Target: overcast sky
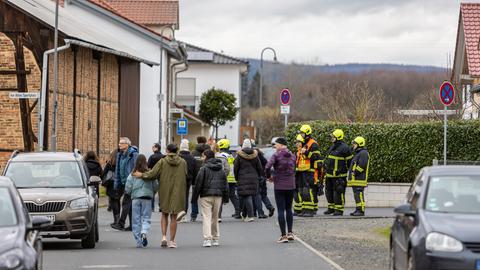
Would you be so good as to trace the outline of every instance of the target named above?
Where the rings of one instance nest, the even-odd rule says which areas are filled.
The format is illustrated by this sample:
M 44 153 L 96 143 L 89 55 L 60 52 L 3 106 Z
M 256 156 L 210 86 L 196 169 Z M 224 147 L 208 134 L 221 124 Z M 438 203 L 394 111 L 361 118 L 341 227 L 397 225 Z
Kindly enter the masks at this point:
M 324 64 L 351 63 L 390 63 L 446 66 L 448 52 L 453 58 L 458 22 L 460 0 L 238 0 L 180 0 L 180 30 L 177 34 L 177 38 L 204 47 L 238 57 L 259 58 L 261 50 L 268 45 L 276 49 L 279 61 Z M 267 52 L 264 59 L 272 59 L 271 53 Z

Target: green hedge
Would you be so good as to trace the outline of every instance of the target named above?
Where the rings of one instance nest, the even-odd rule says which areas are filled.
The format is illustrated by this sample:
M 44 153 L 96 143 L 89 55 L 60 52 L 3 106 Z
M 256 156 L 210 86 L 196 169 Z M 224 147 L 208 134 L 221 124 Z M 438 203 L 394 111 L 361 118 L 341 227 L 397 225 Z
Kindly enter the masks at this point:
M 357 136 L 362 136 L 366 138 L 371 159 L 369 181 L 374 182 L 411 182 L 422 167 L 431 165 L 433 159 L 443 160 L 443 122 L 391 123 L 362 123 L 346 124 L 321 121 L 305 122 L 313 127 L 314 138 L 318 141 L 324 155 L 331 144 L 330 135 L 334 129 L 339 128 L 345 132 L 345 141 L 349 144 Z M 480 121 L 472 120 L 470 121 L 455 121 L 449 122 L 448 133 L 448 160 L 466 160 L 471 161 L 480 159 Z M 293 144 L 299 127 L 304 123 L 293 123 L 288 126 L 286 136 L 291 143 L 290 148 L 294 148 Z

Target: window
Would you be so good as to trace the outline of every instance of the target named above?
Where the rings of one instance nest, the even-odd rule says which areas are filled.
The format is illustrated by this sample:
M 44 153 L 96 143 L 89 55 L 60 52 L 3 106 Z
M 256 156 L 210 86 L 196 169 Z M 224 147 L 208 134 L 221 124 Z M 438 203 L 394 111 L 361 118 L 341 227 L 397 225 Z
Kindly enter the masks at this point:
M 11 226 L 13 226 L 17 224 L 17 218 L 15 208 L 9 190 L 6 188 L 0 188 L 0 227 Z
M 189 109 L 193 111 L 195 111 L 196 99 L 195 101 L 196 91 L 196 79 L 194 78 L 177 78 L 177 84 L 176 101 L 174 101 L 180 105 L 185 106 Z
M 408 203 L 410 203 L 411 204 L 413 209 L 417 209 L 418 207 L 418 199 L 419 199 L 422 187 L 424 181 L 423 176 L 424 174 L 421 172 L 417 177 L 415 181 L 412 185 L 408 193 L 407 198 Z

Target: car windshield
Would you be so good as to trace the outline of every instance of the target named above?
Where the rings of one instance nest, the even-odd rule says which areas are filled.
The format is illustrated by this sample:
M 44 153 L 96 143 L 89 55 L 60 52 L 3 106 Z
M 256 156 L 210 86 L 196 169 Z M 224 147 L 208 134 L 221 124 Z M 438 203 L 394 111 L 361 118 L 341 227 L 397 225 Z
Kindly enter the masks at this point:
M 432 177 L 428 189 L 425 210 L 436 212 L 461 213 L 475 214 L 480 213 L 480 176 L 443 176 L 439 177 Z
M 44 161 L 38 161 L 34 162 L 11 162 L 7 169 L 6 176 L 10 177 L 18 188 L 54 188 L 77 187 L 83 187 L 83 184 L 78 164 L 70 161 L 65 162 L 59 161 L 52 162 Z
M 12 199 L 8 189 L 6 188 L 1 188 L 0 186 L 0 227 L 11 226 L 13 226 L 17 224 L 17 218 L 16 213 Z

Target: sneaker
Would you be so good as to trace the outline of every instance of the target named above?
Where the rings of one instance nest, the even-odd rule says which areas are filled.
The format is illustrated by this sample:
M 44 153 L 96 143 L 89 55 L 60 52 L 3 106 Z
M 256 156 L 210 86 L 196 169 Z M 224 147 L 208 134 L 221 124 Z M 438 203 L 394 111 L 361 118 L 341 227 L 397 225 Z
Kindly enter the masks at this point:
M 116 224 L 111 224 L 111 228 L 115 229 L 116 230 L 123 231 L 125 230 L 123 226 L 120 225 L 115 223 Z
M 272 207 L 272 208 L 269 209 L 269 215 L 267 216 L 272 217 L 274 214 L 275 210 L 276 209 Z
M 191 217 L 190 222 L 194 223 L 194 221 L 195 223 L 197 218 L 195 217 Z
M 351 213 L 350 212 L 350 216 L 364 216 L 365 214 L 364 212 L 360 210 L 356 210 L 355 212 Z
M 177 245 L 175 241 L 169 241 L 168 246 L 168 248 L 175 249 L 177 248 Z
M 185 216 L 187 213 L 184 211 L 180 211 L 182 212 L 178 213 L 177 217 L 177 221 L 181 221 Z
M 141 235 L 142 245 L 143 247 L 147 247 L 148 243 L 147 237 L 145 233 L 142 233 Z
M 328 209 L 322 214 L 326 215 L 330 215 L 334 213 L 336 211 L 333 209 L 329 209 L 331 208 Z
M 260 215 L 259 214 L 258 218 L 263 219 L 269 218 L 268 217 L 268 216 L 264 214 Z
M 343 216 L 343 211 L 335 211 L 333 214 L 333 216 Z
M 295 237 L 293 233 L 291 232 L 287 234 L 287 239 L 290 241 L 294 241 L 295 239 Z
M 246 222 L 253 222 L 254 220 L 254 218 L 252 217 L 248 217 L 243 220 Z
M 219 240 L 212 240 L 212 246 L 219 246 Z
M 182 223 L 187 223 L 188 221 L 185 215 L 180 221 L 177 222 Z
M 289 242 L 287 238 L 287 236 L 281 236 L 277 241 L 277 243 L 288 243 Z
M 212 241 L 210 240 L 204 240 L 203 245 L 203 247 L 211 247 L 212 245 Z

